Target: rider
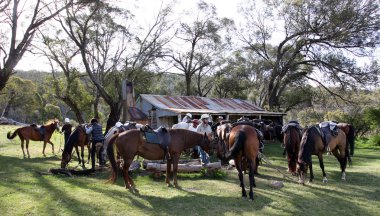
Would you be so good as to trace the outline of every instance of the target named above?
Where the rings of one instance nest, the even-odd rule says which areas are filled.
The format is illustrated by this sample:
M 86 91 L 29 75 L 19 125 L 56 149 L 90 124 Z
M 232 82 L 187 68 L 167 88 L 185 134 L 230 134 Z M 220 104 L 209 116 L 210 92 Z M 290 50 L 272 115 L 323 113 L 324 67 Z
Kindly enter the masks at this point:
M 95 163 L 96 145 L 98 142 L 103 143 L 104 139 L 103 133 L 102 130 L 102 126 L 99 124 L 97 119 L 96 118 L 92 118 L 90 124 L 91 122 L 91 126 L 89 127 L 86 126 L 86 134 L 91 134 L 92 136 L 91 140 L 92 144 L 91 149 L 91 156 L 92 168 L 94 171 L 95 167 Z M 103 155 L 101 154 L 100 153 L 99 163 L 100 165 L 104 165 Z M 102 153 L 102 151 L 103 146 L 100 150 Z
M 197 119 L 193 119 L 192 122 L 192 124 L 189 128 L 189 130 L 196 132 L 197 132 L 197 128 L 199 124 L 199 121 Z
M 187 113 L 183 119 L 182 122 L 189 123 L 190 123 L 192 119 L 192 115 L 189 113 Z
M 201 122 L 198 126 L 197 128 L 197 132 L 204 133 L 205 133 L 208 135 L 212 133 L 212 130 L 210 125 L 209 124 L 209 115 L 207 114 L 203 114 L 201 117 Z M 195 147 L 201 159 L 202 164 L 208 164 L 209 162 L 209 157 L 207 153 L 203 151 L 199 145 L 198 145 Z
M 70 135 L 72 131 L 72 125 L 70 124 L 70 120 L 69 118 L 65 118 L 64 121 L 64 125 L 62 126 L 61 133 L 64 133 L 64 140 L 65 140 L 64 144 L 66 145 L 67 142 Z

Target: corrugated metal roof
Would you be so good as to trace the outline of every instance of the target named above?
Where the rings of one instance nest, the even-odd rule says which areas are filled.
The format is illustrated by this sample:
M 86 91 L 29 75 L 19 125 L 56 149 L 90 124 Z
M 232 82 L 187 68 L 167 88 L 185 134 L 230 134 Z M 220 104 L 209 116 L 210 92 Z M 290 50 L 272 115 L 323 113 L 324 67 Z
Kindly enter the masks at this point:
M 210 98 L 195 96 L 175 96 L 159 95 L 141 94 L 140 97 L 148 102 L 154 106 L 160 109 L 171 111 L 177 113 L 208 113 L 245 114 L 264 114 L 281 115 L 285 115 L 284 113 L 280 113 L 268 112 L 261 108 L 253 104 L 248 101 L 239 99 L 215 98 Z
M 147 120 L 148 118 L 142 111 L 135 107 L 129 107 L 128 111 L 131 117 L 131 119 L 129 120 L 134 121 L 143 120 Z

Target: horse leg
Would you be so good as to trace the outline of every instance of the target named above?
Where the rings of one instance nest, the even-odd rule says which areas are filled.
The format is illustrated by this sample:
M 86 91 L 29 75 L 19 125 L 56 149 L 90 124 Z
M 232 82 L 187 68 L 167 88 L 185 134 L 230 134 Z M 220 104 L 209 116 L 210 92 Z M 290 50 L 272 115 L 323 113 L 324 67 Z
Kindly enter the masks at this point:
M 312 161 L 310 160 L 309 168 L 310 170 L 310 178 L 309 182 L 312 182 L 314 178 L 312 166 Z
M 341 154 L 344 154 L 345 153 L 340 150 L 340 155 L 337 148 L 332 151 L 332 152 L 335 157 L 336 157 L 340 164 L 341 168 L 341 178 L 344 182 L 346 179 L 345 169 L 346 167 L 347 161 L 346 154 L 343 158 Z
M 43 156 L 47 156 L 45 155 L 46 141 L 44 139 L 43 143 L 44 141 L 43 147 L 43 151 L 42 152 Z
M 54 145 L 50 140 L 46 141 L 50 144 L 51 144 L 52 148 L 52 152 L 54 155 Z
M 250 160 L 248 160 L 249 166 L 249 175 L 250 187 L 249 196 L 250 200 L 254 201 L 254 197 L 253 188 L 256 187 L 254 176 L 254 167 L 256 166 L 254 161 Z
M 179 187 L 178 185 L 177 178 L 177 174 L 179 159 L 179 155 L 175 155 L 177 154 L 173 155 L 172 155 L 173 171 L 173 181 L 174 187 L 178 188 Z
M 29 141 L 30 140 L 26 139 L 26 149 L 28 157 L 29 160 L 30 158 L 30 154 L 28 149 L 29 145 Z
M 128 170 L 129 172 L 129 168 L 132 162 L 132 159 L 128 159 L 128 160 L 124 158 L 123 173 L 124 180 L 126 188 L 129 189 L 130 189 L 132 185 L 133 187 L 133 182 L 129 175 Z
M 328 180 L 327 179 L 326 174 L 324 168 L 324 166 L 323 157 L 321 153 L 319 154 L 318 155 L 318 156 L 320 167 L 322 171 L 323 175 L 323 183 L 327 183 Z
M 78 165 L 82 164 L 81 163 L 79 152 L 78 147 L 79 146 L 75 146 L 75 150 L 77 154 L 78 161 Z
M 247 196 L 244 183 L 242 168 L 242 163 L 241 156 L 240 156 L 235 159 L 235 164 L 236 168 L 238 171 L 238 175 L 240 183 L 240 187 L 242 188 L 242 197 L 244 198 L 248 197 Z
M 23 153 L 23 157 L 26 158 L 25 152 L 24 149 L 24 139 L 21 139 L 21 146 Z
M 84 163 L 85 165 L 84 158 L 84 147 L 82 144 L 81 149 L 81 153 L 82 163 L 82 167 L 85 167 Z
M 165 181 L 168 187 L 170 186 L 170 179 L 171 169 L 172 159 L 168 160 L 167 161 L 167 165 L 166 176 Z

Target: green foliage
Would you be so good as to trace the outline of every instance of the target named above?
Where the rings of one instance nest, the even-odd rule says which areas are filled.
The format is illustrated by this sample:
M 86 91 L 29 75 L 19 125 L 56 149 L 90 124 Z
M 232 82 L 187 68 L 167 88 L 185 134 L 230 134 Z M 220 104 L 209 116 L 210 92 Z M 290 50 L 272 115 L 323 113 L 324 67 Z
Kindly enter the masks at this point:
M 29 115 L 43 107 L 43 102 L 41 97 L 38 91 L 38 88 L 34 82 L 16 76 L 12 76 L 9 80 L 6 87 L 4 88 L 0 97 L 0 106 L 1 112 L 5 107 L 5 106 L 9 101 L 9 112 L 7 117 L 13 118 L 18 121 L 26 122 L 30 122 L 38 120 L 33 117 Z M 15 94 L 12 96 L 10 96 L 12 91 Z
M 364 111 L 364 119 L 370 124 L 372 129 L 380 129 L 380 108 L 370 107 L 365 110 Z
M 62 119 L 62 116 L 61 111 L 59 107 L 52 104 L 46 104 L 45 108 L 44 106 L 44 111 L 43 113 L 44 119 Z

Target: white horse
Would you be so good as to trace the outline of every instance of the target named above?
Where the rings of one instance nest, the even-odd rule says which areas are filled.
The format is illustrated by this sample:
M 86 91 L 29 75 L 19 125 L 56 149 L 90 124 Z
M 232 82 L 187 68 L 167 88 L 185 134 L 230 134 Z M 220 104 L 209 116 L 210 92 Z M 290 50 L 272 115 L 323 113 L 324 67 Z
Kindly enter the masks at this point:
M 112 137 L 115 133 L 119 133 L 126 130 L 135 129 L 139 129 L 144 126 L 143 125 L 138 123 L 132 122 L 126 122 L 124 125 L 120 123 L 119 125 L 118 123 L 109 130 L 105 136 L 104 142 L 103 145 L 103 150 L 102 155 L 103 153 L 104 157 L 107 157 L 107 153 L 106 153 L 108 145 Z
M 185 129 L 189 130 L 192 126 L 193 128 L 192 123 L 180 122 L 178 123 L 173 125 L 172 128 L 173 129 Z

